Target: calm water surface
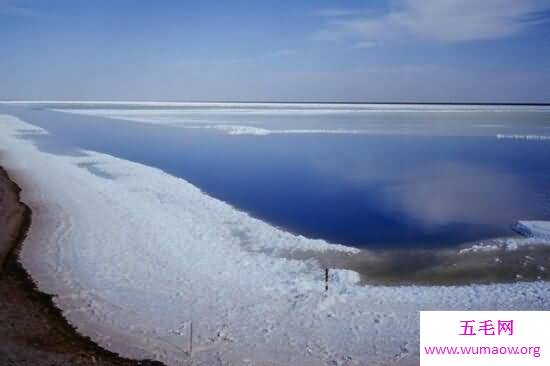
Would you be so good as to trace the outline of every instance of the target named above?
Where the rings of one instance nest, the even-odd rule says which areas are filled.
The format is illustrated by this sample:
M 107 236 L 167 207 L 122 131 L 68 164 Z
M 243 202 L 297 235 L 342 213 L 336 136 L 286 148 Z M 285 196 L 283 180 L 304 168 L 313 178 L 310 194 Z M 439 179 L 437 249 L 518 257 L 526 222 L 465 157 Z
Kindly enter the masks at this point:
M 146 117 L 169 124 L 157 125 L 58 112 L 39 107 L 5 107 L 1 110 L 50 131 L 51 136 L 31 135 L 22 131 L 22 136 L 34 140 L 41 149 L 60 154 L 77 154 L 79 148 L 93 150 L 156 167 L 191 182 L 209 194 L 280 227 L 306 236 L 359 247 L 382 248 L 439 247 L 512 234 L 511 225 L 518 219 L 550 219 L 550 140 L 497 139 L 497 134 L 550 135 L 550 111 L 511 111 L 458 113 L 446 111 L 426 112 L 315 112 L 304 110 L 237 108 L 150 108 L 145 110 Z M 230 135 L 211 126 L 246 126 L 284 132 L 265 135 Z M 288 129 L 313 130 L 325 129 L 362 130 L 369 133 L 289 133 Z M 130 111 L 135 118 L 137 106 L 116 106 L 122 114 Z M 102 174 L 99 167 L 82 166 L 98 175 Z M 79 106 L 89 108 L 114 108 L 110 106 Z M 182 128 L 181 123 L 186 123 L 194 128 Z

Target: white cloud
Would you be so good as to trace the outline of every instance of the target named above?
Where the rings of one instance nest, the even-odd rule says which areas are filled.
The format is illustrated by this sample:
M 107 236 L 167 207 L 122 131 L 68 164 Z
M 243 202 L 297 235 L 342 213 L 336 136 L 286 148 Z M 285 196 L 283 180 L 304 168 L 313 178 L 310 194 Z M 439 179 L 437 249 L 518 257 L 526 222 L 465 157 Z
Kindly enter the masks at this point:
M 550 17 L 542 15 L 543 11 L 550 9 L 550 0 L 396 0 L 389 11 L 383 14 L 374 16 L 356 16 L 352 15 L 335 19 L 328 19 L 325 27 L 316 34 L 315 38 L 322 40 L 351 40 L 356 42 L 378 40 L 394 40 L 409 37 L 440 41 L 452 42 L 495 39 L 504 38 L 520 32 L 533 25 L 548 21 Z

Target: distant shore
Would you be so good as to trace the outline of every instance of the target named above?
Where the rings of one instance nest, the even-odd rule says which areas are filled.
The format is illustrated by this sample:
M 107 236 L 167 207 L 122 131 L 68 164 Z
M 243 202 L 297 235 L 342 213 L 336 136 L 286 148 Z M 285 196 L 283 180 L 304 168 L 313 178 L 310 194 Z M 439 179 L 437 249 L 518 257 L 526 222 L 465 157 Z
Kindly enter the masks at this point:
M 48 365 L 65 366 L 93 365 L 115 366 L 162 365 L 162 363 L 154 361 L 138 361 L 123 358 L 98 346 L 88 338 L 81 335 L 66 321 L 61 312 L 53 303 L 52 296 L 39 292 L 33 281 L 18 260 L 19 252 L 27 231 L 31 223 L 31 209 L 20 201 L 20 189 L 16 183 L 9 178 L 7 171 L 0 167 L 0 365 L 14 365 L 44 366 Z
M 76 104 L 134 104 L 175 104 L 198 103 L 220 103 L 243 104 L 345 104 L 356 105 L 360 104 L 371 105 L 400 105 L 404 104 L 417 105 L 453 105 L 462 106 L 462 105 L 485 106 L 550 106 L 550 101 L 516 102 L 506 102 L 492 101 L 484 102 L 464 101 L 460 102 L 446 101 L 410 101 L 406 100 L 394 101 L 359 101 L 337 100 L 231 100 L 219 99 L 203 100 L 199 99 L 179 100 L 146 100 L 142 99 L 130 100 L 97 100 L 89 99 L 87 100 L 0 100 L 0 104 L 38 104 L 43 103 Z

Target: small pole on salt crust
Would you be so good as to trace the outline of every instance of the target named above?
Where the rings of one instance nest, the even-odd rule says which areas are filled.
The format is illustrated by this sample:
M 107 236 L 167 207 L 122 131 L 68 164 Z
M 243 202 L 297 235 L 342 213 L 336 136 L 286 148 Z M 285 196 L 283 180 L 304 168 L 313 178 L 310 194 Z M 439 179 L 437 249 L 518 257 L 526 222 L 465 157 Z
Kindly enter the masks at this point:
M 329 274 L 329 270 L 327 267 L 325 270 L 325 291 L 328 291 L 328 286 Z
M 192 355 L 192 351 L 193 335 L 193 324 L 191 320 L 190 325 L 190 330 L 189 347 L 189 354 Z

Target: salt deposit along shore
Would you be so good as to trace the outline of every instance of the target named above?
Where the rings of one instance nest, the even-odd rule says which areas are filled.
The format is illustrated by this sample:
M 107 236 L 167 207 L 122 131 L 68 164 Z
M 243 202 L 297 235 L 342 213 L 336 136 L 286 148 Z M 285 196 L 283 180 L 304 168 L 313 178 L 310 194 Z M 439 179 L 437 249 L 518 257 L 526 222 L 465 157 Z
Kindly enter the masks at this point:
M 38 291 L 31 279 L 18 261 L 19 250 L 24 239 L 31 220 L 31 212 L 19 199 L 20 188 L 10 178 L 4 169 L 0 167 L 0 366 L 81 366 L 93 364 L 99 366 L 158 366 L 158 362 L 124 359 L 99 347 L 87 338 L 78 334 L 64 318 L 58 308 L 53 305 L 51 297 Z
M 322 281 L 323 273 L 317 262 L 285 259 L 274 255 L 288 250 L 351 251 L 355 249 L 293 235 L 273 227 L 205 194 L 185 181 L 153 168 L 90 151 L 75 155 L 56 155 L 41 151 L 30 141 L 19 137 L 22 132 L 47 133 L 12 116 L 0 115 L 0 144 L 6 161 L 23 182 L 21 199 L 33 209 L 33 221 L 21 253 L 21 261 L 43 291 L 57 296 L 53 299 L 70 323 L 101 346 L 127 357 L 157 359 L 167 364 L 234 365 L 317 365 L 328 364 L 355 365 L 418 365 L 418 310 L 500 309 L 505 310 L 546 310 L 550 308 L 550 283 L 544 282 L 462 286 L 360 286 L 355 271 L 333 270 L 329 292 L 325 293 Z M 188 352 L 190 322 L 193 321 L 193 354 Z M 92 163 L 97 170 L 85 169 Z

